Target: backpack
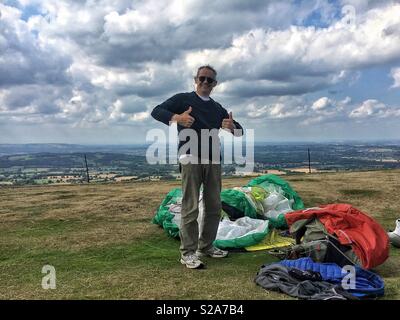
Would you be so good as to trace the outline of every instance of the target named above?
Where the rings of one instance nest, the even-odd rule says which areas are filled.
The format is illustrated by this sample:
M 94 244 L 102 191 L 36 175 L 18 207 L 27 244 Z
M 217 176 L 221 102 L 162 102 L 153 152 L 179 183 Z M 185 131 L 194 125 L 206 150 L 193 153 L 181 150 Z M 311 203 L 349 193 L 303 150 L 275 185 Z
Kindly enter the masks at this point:
M 304 257 L 310 257 L 313 261 L 322 263 L 327 262 L 332 262 L 342 266 L 351 264 L 352 265 L 357 265 L 360 263 L 359 259 L 355 254 L 350 246 L 342 245 L 335 236 L 329 234 L 322 223 L 316 218 L 306 219 L 296 221 L 290 228 L 290 232 L 296 240 L 296 245 L 289 248 L 279 250 L 271 251 L 269 253 L 281 259 L 288 259 L 292 260 Z

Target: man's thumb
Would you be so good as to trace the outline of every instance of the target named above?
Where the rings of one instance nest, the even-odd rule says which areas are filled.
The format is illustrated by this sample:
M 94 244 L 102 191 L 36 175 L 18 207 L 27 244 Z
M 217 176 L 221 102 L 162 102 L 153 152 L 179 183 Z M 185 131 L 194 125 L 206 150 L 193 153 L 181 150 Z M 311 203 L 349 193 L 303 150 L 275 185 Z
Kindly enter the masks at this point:
M 185 113 L 190 114 L 192 112 L 192 108 L 193 107 L 189 106 L 188 110 L 185 111 Z
M 233 119 L 232 112 L 229 112 L 229 119 L 232 120 Z

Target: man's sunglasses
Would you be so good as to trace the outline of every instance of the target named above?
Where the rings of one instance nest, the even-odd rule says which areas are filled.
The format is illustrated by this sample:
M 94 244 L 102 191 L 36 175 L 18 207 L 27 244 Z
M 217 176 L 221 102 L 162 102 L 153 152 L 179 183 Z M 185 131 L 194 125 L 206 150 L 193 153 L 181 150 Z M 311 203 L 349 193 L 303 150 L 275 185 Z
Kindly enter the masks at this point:
M 199 76 L 198 79 L 201 83 L 205 81 L 207 81 L 208 84 L 211 84 L 216 81 L 215 79 L 208 77 L 203 76 Z

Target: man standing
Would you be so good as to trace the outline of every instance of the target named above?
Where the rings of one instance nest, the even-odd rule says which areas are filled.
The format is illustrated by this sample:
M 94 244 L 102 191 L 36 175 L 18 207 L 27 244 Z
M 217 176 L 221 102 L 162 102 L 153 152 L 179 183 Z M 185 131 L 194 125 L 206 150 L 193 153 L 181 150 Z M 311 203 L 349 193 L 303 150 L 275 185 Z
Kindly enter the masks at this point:
M 236 135 L 243 135 L 243 130 L 240 124 L 233 119 L 231 111 L 228 115 L 228 111 L 210 97 L 210 93 L 217 84 L 217 73 L 213 67 L 206 65 L 198 68 L 195 78 L 196 91 L 188 93 L 177 94 L 155 107 L 151 114 L 153 118 L 168 125 L 172 122 L 177 122 L 179 137 L 179 156 L 182 179 L 182 200 L 180 234 L 181 244 L 180 248 L 181 256 L 181 263 L 192 269 L 204 267 L 204 263 L 199 258 L 203 256 L 218 258 L 226 257 L 228 253 L 213 246 L 216 236 L 220 219 L 221 207 L 220 195 L 221 189 L 221 179 L 220 146 L 218 135 L 215 140 L 203 135 L 204 131 L 216 131 L 221 128 L 227 130 Z M 199 235 L 199 228 L 197 220 L 199 212 L 198 205 L 201 185 L 203 185 L 204 218 L 202 228 Z M 183 151 L 186 144 L 190 144 L 191 148 Z M 181 137 L 185 131 L 185 138 Z M 190 137 L 196 142 L 190 141 Z

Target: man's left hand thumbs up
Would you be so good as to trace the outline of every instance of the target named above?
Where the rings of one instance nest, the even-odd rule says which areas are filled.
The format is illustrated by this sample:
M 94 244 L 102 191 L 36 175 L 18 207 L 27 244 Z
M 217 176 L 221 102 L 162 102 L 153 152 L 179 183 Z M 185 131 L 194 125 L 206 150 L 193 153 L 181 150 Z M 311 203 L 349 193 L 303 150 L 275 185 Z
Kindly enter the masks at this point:
M 233 117 L 232 112 L 229 112 L 229 117 L 225 119 L 223 119 L 221 127 L 223 128 L 221 129 L 226 129 L 232 132 L 235 128 L 235 126 L 233 122 Z

